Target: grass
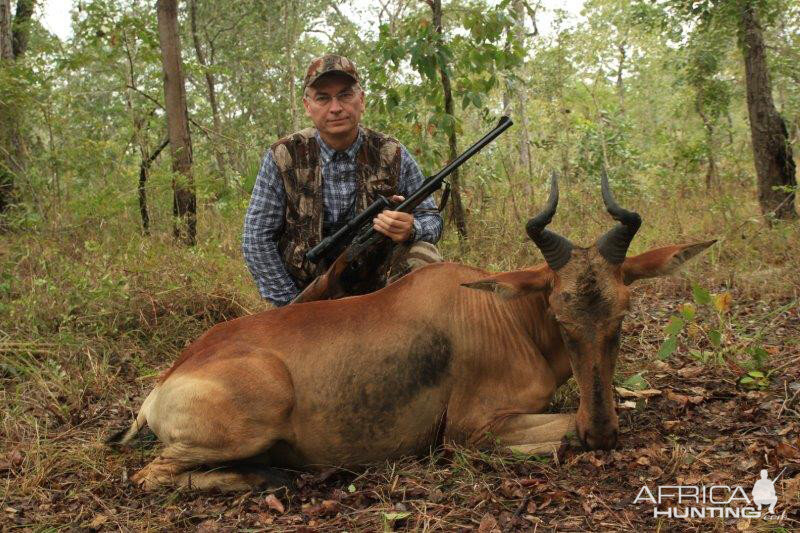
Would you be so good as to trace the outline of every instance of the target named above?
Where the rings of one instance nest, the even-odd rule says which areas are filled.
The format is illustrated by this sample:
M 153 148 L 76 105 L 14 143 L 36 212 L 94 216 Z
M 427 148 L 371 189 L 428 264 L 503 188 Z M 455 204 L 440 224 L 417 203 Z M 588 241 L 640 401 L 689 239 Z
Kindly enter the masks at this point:
M 164 221 L 149 238 L 139 236 L 135 211 L 121 210 L 115 219 L 71 218 L 63 213 L 22 230 L 4 234 L 0 243 L 0 432 L 0 508 L 9 527 L 166 530 L 200 525 L 295 530 L 306 527 L 330 530 L 449 530 L 496 525 L 501 529 L 532 527 L 601 530 L 670 527 L 619 507 L 639 477 L 670 482 L 683 473 L 686 456 L 704 456 L 704 475 L 727 468 L 731 461 L 760 454 L 775 458 L 775 444 L 797 438 L 798 424 L 786 422 L 798 403 L 789 386 L 800 379 L 800 320 L 797 309 L 800 285 L 800 224 L 763 224 L 750 191 L 735 186 L 715 196 L 689 190 L 679 195 L 661 188 L 637 197 L 620 196 L 621 204 L 639 211 L 645 221 L 630 253 L 672 243 L 719 238 L 719 242 L 674 278 L 642 282 L 623 339 L 618 382 L 640 372 L 651 386 L 690 394 L 693 385 L 708 392 L 709 403 L 672 412 L 674 402 L 661 398 L 621 413 L 624 449 L 606 455 L 572 450 L 555 462 L 450 447 L 431 457 L 406 460 L 353 473 L 337 473 L 323 480 L 303 476 L 306 484 L 294 493 L 278 493 L 287 507 L 285 515 L 269 510 L 262 494 L 234 497 L 167 492 L 145 495 L 133 492 L 122 479 L 145 463 L 152 447 L 121 455 L 107 452 L 101 439 L 128 421 L 160 370 L 169 366 L 181 349 L 214 323 L 265 309 L 238 251 L 243 201 L 222 213 L 207 207 L 200 215 L 198 246 L 190 250 L 173 244 Z M 528 199 L 499 186 L 482 197 L 468 196 L 470 239 L 462 245 L 450 230 L 440 245 L 446 258 L 498 271 L 539 263 L 539 253 L 524 235 L 524 223 L 546 196 L 544 187 L 536 188 Z M 724 356 L 701 364 L 691 357 L 691 350 L 703 347 L 698 340 L 682 332 L 675 354 L 664 363 L 654 360 L 670 317 L 690 298 L 692 281 L 715 293 L 730 292 L 733 299 L 726 321 Z M 588 245 L 612 225 L 595 187 L 569 182 L 562 187 L 560 208 L 551 227 L 580 245 Z M 747 430 L 731 458 L 705 442 L 737 435 L 743 428 L 723 426 L 713 429 L 717 406 L 736 400 L 728 408 L 739 411 L 773 400 L 784 406 L 779 418 L 755 427 L 775 428 L 768 443 L 758 429 Z M 747 391 L 735 385 L 750 356 L 744 348 L 755 339 L 769 350 L 765 368 L 776 369 L 765 390 Z M 647 450 L 647 437 L 662 444 L 646 465 L 629 465 L 625 449 Z M 577 392 L 570 383 L 559 392 L 553 408 L 567 411 L 577 406 Z M 791 525 L 797 527 L 797 500 L 786 499 Z M 687 381 L 676 373 L 700 364 L 701 373 Z M 679 421 L 677 434 L 660 426 L 671 415 Z M 722 530 L 731 524 L 707 523 L 703 528 Z M 713 315 L 698 315 L 701 326 L 712 323 Z M 784 478 L 796 480 L 797 468 Z

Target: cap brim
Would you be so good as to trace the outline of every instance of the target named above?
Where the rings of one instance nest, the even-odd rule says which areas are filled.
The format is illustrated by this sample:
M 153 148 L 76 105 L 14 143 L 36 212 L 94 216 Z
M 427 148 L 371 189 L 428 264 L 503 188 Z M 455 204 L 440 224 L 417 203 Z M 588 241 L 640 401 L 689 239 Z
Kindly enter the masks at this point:
M 352 74 L 342 70 L 333 69 L 322 73 L 318 75 L 311 80 L 307 83 L 306 83 L 305 87 L 313 86 L 316 82 L 325 77 L 331 74 L 339 74 L 344 75 L 350 78 L 355 82 L 358 83 L 359 81 L 356 77 L 352 75 Z

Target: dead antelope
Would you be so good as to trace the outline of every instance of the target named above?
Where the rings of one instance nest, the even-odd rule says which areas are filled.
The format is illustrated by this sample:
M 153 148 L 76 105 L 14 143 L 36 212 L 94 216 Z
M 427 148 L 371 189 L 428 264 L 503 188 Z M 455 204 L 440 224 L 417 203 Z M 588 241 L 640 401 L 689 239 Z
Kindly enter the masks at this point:
M 362 465 L 422 452 L 444 440 L 477 447 L 496 442 L 530 452 L 553 450 L 565 434 L 573 430 L 588 449 L 608 449 L 616 446 L 618 429 L 612 385 L 622 321 L 629 307 L 629 284 L 639 279 L 668 274 L 715 241 L 663 247 L 626 259 L 626 251 L 640 224 L 640 216 L 617 206 L 604 174 L 601 195 L 610 214 L 620 223 L 586 249 L 546 229 L 556 210 L 559 190 L 554 176 L 547 206 L 527 223 L 527 233 L 543 254 L 547 263 L 527 269 L 491 275 L 481 269 L 445 262 L 425 267 L 374 293 L 362 296 L 292 305 L 218 324 L 189 346 L 148 395 L 131 427 L 109 440 L 120 445 L 129 442 L 146 423 L 166 446 L 160 455 L 132 478 L 146 488 L 167 484 L 240 489 L 268 482 L 267 476 L 240 467 L 245 463 L 302 468 Z M 543 414 L 557 388 L 574 374 L 580 390 L 580 403 L 576 414 Z M 205 471 L 193 471 L 200 465 L 219 467 Z

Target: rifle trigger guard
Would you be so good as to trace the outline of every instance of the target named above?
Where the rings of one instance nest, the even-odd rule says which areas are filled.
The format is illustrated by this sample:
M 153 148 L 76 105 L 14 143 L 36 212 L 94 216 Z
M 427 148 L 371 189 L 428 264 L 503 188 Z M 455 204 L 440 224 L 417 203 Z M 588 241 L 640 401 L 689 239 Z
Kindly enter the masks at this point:
M 448 181 L 443 181 L 444 187 L 438 208 L 438 212 L 443 212 L 449 198 L 451 186 Z

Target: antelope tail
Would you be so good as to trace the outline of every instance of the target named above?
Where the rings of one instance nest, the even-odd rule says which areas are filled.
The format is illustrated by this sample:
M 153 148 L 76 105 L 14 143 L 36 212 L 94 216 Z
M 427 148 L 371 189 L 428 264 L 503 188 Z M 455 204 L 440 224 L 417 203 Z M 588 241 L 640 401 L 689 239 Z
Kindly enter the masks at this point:
M 116 432 L 110 436 L 105 441 L 106 445 L 113 447 L 123 446 L 129 443 L 147 424 L 147 415 L 149 411 L 149 407 L 155 397 L 158 387 L 155 387 L 144 401 L 135 419 L 129 427 Z

